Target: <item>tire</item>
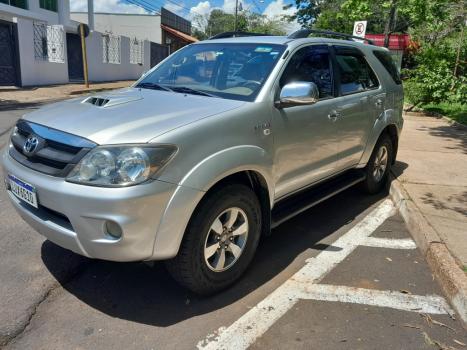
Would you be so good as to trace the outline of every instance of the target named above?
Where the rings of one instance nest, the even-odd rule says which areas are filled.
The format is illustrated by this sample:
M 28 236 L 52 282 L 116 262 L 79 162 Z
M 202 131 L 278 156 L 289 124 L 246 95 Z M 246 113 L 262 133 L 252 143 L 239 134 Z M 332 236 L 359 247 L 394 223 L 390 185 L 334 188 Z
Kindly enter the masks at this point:
M 174 279 L 182 286 L 200 295 L 207 295 L 215 293 L 224 289 L 233 283 L 245 272 L 253 257 L 259 242 L 261 230 L 261 210 L 259 202 L 254 192 L 246 186 L 237 184 L 231 184 L 215 190 L 207 195 L 197 207 L 189 223 L 177 256 L 166 262 L 167 269 Z M 236 212 L 236 220 L 231 223 L 229 219 L 235 217 Z M 226 228 L 230 227 L 230 232 Z
M 394 154 L 392 141 L 387 134 L 382 134 L 374 149 L 366 167 L 364 169 L 367 177 L 363 183 L 363 188 L 367 193 L 372 194 L 378 193 L 384 188 L 387 183 Z

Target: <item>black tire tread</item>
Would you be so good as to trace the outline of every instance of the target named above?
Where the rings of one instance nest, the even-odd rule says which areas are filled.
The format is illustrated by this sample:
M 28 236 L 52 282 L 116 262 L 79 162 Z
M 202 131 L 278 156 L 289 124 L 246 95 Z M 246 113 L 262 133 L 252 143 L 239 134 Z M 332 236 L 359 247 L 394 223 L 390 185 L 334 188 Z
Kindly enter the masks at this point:
M 257 214 L 260 221 L 260 208 L 259 202 L 254 192 L 248 186 L 237 184 L 231 184 L 208 193 L 195 210 L 188 225 L 178 253 L 176 257 L 170 260 L 166 261 L 166 268 L 175 280 L 184 287 L 200 295 L 208 295 L 225 288 L 239 278 L 245 269 L 241 269 L 228 280 L 221 280 L 207 279 L 200 262 L 195 256 L 196 252 L 194 249 L 199 243 L 199 232 L 202 231 L 208 217 L 220 203 L 224 203 L 241 198 L 246 201 L 250 201 L 252 205 L 256 206 Z M 254 251 L 259 239 L 259 235 L 250 243 L 255 244 Z M 236 264 L 240 264 L 241 256 Z M 259 232 L 261 223 L 259 221 Z

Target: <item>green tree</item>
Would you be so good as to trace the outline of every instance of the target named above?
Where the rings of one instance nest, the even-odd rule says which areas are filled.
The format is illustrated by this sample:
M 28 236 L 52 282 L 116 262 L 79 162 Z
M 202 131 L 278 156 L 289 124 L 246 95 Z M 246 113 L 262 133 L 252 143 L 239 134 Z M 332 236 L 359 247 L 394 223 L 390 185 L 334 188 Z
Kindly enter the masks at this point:
M 202 40 L 223 32 L 234 31 L 235 25 L 235 17 L 233 14 L 227 13 L 219 9 L 214 9 L 208 14 L 203 16 L 199 15 L 194 17 L 192 21 L 193 25 L 193 35 L 198 39 Z M 238 12 L 237 25 L 237 31 L 244 31 L 262 33 L 276 35 L 281 35 L 285 34 L 283 22 L 278 18 L 271 19 L 263 15 L 247 11 Z

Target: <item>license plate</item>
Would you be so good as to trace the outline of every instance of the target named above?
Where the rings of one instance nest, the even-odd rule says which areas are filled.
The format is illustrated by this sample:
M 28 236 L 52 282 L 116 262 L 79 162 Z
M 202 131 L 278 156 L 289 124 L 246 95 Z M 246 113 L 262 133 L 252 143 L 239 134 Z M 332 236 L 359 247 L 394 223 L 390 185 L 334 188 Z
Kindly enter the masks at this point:
M 15 196 L 34 207 L 38 209 L 38 205 L 35 187 L 19 179 L 14 176 L 9 174 L 8 177 L 9 182 L 11 191 Z

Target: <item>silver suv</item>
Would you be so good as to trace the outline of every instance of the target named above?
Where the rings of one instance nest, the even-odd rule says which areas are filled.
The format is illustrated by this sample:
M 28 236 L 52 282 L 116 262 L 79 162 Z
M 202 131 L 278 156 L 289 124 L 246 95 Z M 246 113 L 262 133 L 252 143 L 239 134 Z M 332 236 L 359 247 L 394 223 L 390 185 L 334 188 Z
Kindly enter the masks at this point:
M 208 294 L 221 290 L 239 278 L 252 260 L 260 238 L 288 219 L 336 193 L 358 183 L 371 194 L 384 188 L 390 167 L 395 160 L 402 123 L 403 90 L 398 73 L 387 50 L 369 44 L 359 43 L 344 35 L 339 39 L 320 37 L 308 38 L 311 31 L 303 30 L 286 37 L 262 36 L 230 37 L 223 35 L 185 47 L 164 60 L 128 89 L 52 104 L 26 115 L 18 121 L 11 135 L 11 142 L 2 155 L 6 187 L 11 201 L 23 219 L 52 242 L 87 257 L 117 261 L 167 260 L 168 270 L 179 283 L 197 293 Z

